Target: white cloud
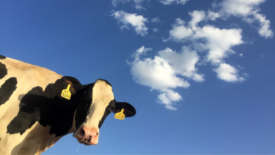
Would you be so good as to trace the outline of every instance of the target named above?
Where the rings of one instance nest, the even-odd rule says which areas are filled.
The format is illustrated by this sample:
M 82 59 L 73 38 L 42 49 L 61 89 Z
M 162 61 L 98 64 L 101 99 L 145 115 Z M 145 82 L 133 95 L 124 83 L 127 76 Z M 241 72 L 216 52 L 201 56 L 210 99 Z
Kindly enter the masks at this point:
M 219 4 L 219 5 L 221 8 L 219 12 L 219 14 L 223 17 L 235 16 L 243 18 L 245 22 L 252 23 L 256 21 L 259 22 L 260 26 L 258 32 L 260 35 L 266 38 L 271 38 L 273 37 L 273 33 L 271 29 L 270 31 L 270 21 L 266 19 L 266 17 L 262 14 L 259 13 L 260 10 L 258 6 L 259 5 L 265 1 L 266 0 L 225 0 L 220 3 Z
M 183 79 L 176 76 L 176 73 L 171 66 L 168 61 L 159 56 L 156 56 L 152 59 L 148 58 L 142 59 L 140 59 L 140 55 L 145 53 L 145 49 L 147 51 L 150 49 L 142 47 L 136 51 L 134 60 L 131 64 L 131 71 L 136 82 L 142 85 L 148 86 L 152 88 L 153 89 L 161 90 L 169 88 L 184 87 L 186 88 L 190 86 L 188 82 Z M 139 51 L 143 51 L 144 52 L 139 52 Z
M 166 50 L 159 51 L 157 55 L 153 58 L 146 58 L 142 59 L 141 56 L 147 52 L 151 50 L 151 48 L 146 48 L 143 46 L 133 54 L 134 58 L 133 62 L 129 63 L 131 67 L 131 71 L 134 80 L 138 83 L 142 85 L 149 86 L 152 90 L 157 90 L 161 93 L 158 97 L 160 103 L 165 104 L 166 108 L 175 110 L 174 106 L 175 102 L 179 101 L 183 98 L 178 93 L 171 90 L 180 87 L 187 88 L 191 85 L 185 80 L 181 76 L 191 79 L 195 81 L 200 82 L 204 81 L 204 74 L 197 74 L 197 69 L 195 66 L 199 59 L 199 57 L 196 52 L 184 47 L 180 53 L 175 52 L 169 48 L 164 49 Z
M 132 57 L 137 58 L 139 58 L 140 55 L 143 55 L 147 53 L 147 52 L 152 50 L 152 48 L 146 48 L 143 46 L 141 47 L 137 50 L 136 51 L 133 55 Z
M 207 15 L 210 20 L 214 21 L 221 16 L 219 13 L 214 12 L 210 10 L 208 10 L 208 15 Z
M 124 3 L 134 2 L 135 6 L 136 9 L 140 10 L 144 9 L 145 11 L 145 8 L 140 4 L 145 0 L 112 0 L 112 3 L 115 8 L 118 4 L 119 3 L 126 4 Z
M 157 17 L 153 18 L 151 20 L 152 23 L 160 23 L 161 22 L 159 18 Z
M 140 15 L 132 14 L 122 11 L 117 11 L 112 14 L 112 16 L 116 19 L 122 24 L 121 29 L 125 29 L 123 28 L 129 29 L 129 25 L 130 26 L 134 27 L 137 34 L 143 36 L 147 35 L 147 31 L 148 29 L 145 25 L 146 22 L 148 22 L 148 20 L 142 16 Z
M 130 2 L 132 0 L 112 0 L 112 5 L 116 7 L 118 4 L 119 3 L 123 3 L 123 4 L 127 2 Z
M 158 32 L 158 28 L 154 28 L 153 30 L 154 32 Z
M 217 65 L 223 62 L 223 59 L 227 57 L 234 52 L 231 48 L 234 46 L 238 45 L 243 43 L 241 33 L 241 29 L 220 29 L 213 26 L 207 25 L 202 28 L 198 29 L 193 37 L 193 39 L 205 39 L 205 47 L 209 49 L 206 60 L 212 63 Z
M 225 63 L 221 63 L 218 68 L 217 68 L 213 70 L 217 73 L 217 77 L 222 80 L 229 82 L 232 82 L 243 81 L 244 79 L 245 78 L 238 75 L 238 70 L 234 67 L 230 66 L 230 65 Z
M 217 65 L 223 62 L 223 59 L 235 52 L 231 48 L 235 46 L 243 43 L 241 33 L 241 29 L 220 29 L 210 25 L 206 25 L 202 27 L 198 27 L 198 23 L 206 19 L 204 11 L 194 11 L 189 13 L 192 18 L 188 24 L 189 25 L 184 25 L 184 21 L 180 19 L 176 19 L 176 24 L 174 24 L 172 30 L 169 31 L 170 35 L 169 40 L 173 40 L 178 42 L 180 41 L 184 41 L 188 39 L 194 42 L 195 49 L 208 50 L 208 55 L 207 53 L 206 61 L 210 62 L 213 64 Z
M 198 29 L 197 28 L 197 24 L 202 21 L 205 20 L 205 12 L 203 11 L 199 11 L 195 10 L 195 11 L 189 13 L 189 14 L 192 18 L 190 22 L 189 23 L 190 27 L 194 30 Z
M 164 104 L 167 109 L 171 110 L 175 110 L 177 109 L 173 106 L 175 105 L 174 102 L 178 102 L 178 101 L 182 100 L 182 98 L 180 94 L 176 92 L 172 91 L 174 90 L 166 89 L 168 90 L 165 90 L 161 93 L 158 95 L 159 102 L 162 104 Z
M 199 60 L 199 57 L 196 51 L 192 51 L 186 47 L 183 47 L 182 52 L 183 53 L 178 53 L 173 51 L 169 48 L 164 49 L 166 50 L 159 51 L 159 56 L 167 61 L 173 69 L 175 73 L 189 78 L 194 80 L 195 81 L 200 82 L 204 81 L 204 75 L 203 75 L 196 73 L 197 70 L 195 66 Z
M 135 6 L 136 9 L 141 10 L 141 9 L 146 10 L 141 4 L 142 2 L 147 1 L 151 1 L 149 0 L 112 0 L 112 4 L 115 8 L 119 3 L 125 4 L 126 3 L 133 2 Z M 159 2 L 165 5 L 178 4 L 184 5 L 188 0 L 159 0 Z
M 193 42 L 190 46 L 197 50 L 202 52 L 206 51 L 206 55 L 204 59 L 205 62 L 209 62 L 216 67 L 216 66 L 220 66 L 214 71 L 217 73 L 217 77 L 220 79 L 228 82 L 245 80 L 237 75 L 237 71 L 235 68 L 225 64 L 223 59 L 234 53 L 234 52 L 231 48 L 235 46 L 243 43 L 242 38 L 242 34 L 241 36 L 242 30 L 240 29 L 220 29 L 214 26 L 210 25 L 199 26 L 199 23 L 205 20 L 209 20 L 209 11 L 207 16 L 204 11 L 194 11 L 189 13 L 191 20 L 187 24 L 181 19 L 177 18 L 170 31 L 170 36 L 168 40 L 171 40 L 179 42 L 186 42 L 187 40 Z M 193 81 L 195 77 L 204 81 L 203 76 L 196 76 L 193 73 Z M 192 78 L 186 74 L 181 74 L 181 75 Z M 188 64 L 193 64 L 189 62 Z M 231 81 L 229 80 L 231 77 Z
M 170 5 L 174 3 L 179 4 L 185 5 L 184 4 L 189 0 L 160 0 L 161 3 L 165 5 Z
M 176 18 L 175 22 L 177 26 L 178 25 L 184 25 L 185 23 L 185 21 L 179 18 Z
M 178 26 L 174 26 L 172 30 L 170 30 L 170 38 L 176 40 L 176 41 L 180 41 L 180 40 L 184 39 L 193 35 L 193 30 L 192 32 L 191 28 L 186 27 L 182 25 Z
M 178 19 L 177 17 L 176 22 L 173 26 L 173 27 L 172 31 L 171 29 L 169 33 L 170 35 L 170 39 L 177 41 L 179 41 L 189 37 L 193 35 L 193 32 L 191 28 L 189 27 L 184 26 L 184 24 L 185 22 L 179 18 Z
M 223 0 L 220 4 L 222 8 L 221 7 L 220 13 L 221 13 L 228 16 L 228 15 L 239 16 L 246 16 L 250 15 L 253 11 L 259 11 L 258 7 L 256 6 L 263 2 L 266 0 Z
M 190 84 L 187 80 L 193 80 L 197 82 L 203 82 L 206 77 L 202 74 L 198 73 L 198 66 L 208 63 L 212 65 L 218 79 L 228 82 L 242 82 L 249 76 L 245 73 L 240 72 L 244 69 L 240 66 L 236 65 L 231 65 L 225 62 L 226 58 L 235 53 L 232 48 L 243 43 L 242 28 L 220 28 L 206 23 L 211 20 L 215 21 L 219 19 L 227 20 L 231 16 L 239 17 L 249 24 L 259 24 L 258 28 L 258 32 L 260 36 L 267 38 L 273 37 L 273 33 L 270 27 L 270 22 L 265 15 L 261 14 L 258 6 L 266 0 L 223 0 L 216 4 L 216 11 L 210 10 L 206 11 L 201 11 L 195 10 L 189 13 L 191 19 L 187 22 L 179 18 L 176 19 L 174 24 L 172 24 L 172 28 L 169 32 L 169 38 L 163 41 L 173 41 L 183 43 L 185 44 L 181 51 L 177 52 L 169 48 L 160 51 L 153 57 L 146 57 L 146 52 L 153 50 L 150 48 L 146 48 L 143 46 L 134 53 L 133 56 L 134 60 L 129 63 L 134 80 L 139 84 L 150 87 L 153 90 L 159 91 L 158 102 L 165 105 L 166 108 L 172 110 L 176 110 L 176 102 L 182 101 L 182 96 L 174 90 L 177 88 L 189 88 Z M 176 4 L 183 4 L 189 0 L 158 0 L 165 5 Z M 159 18 L 151 18 L 151 23 L 156 23 L 160 22 Z M 140 16 L 144 19 L 143 24 L 147 29 L 145 30 L 146 34 L 148 29 L 144 23 L 149 21 L 142 16 Z M 197 52 L 205 57 L 200 58 Z M 243 57 L 243 53 L 239 53 L 238 56 Z M 157 32 L 157 27 L 152 31 Z M 127 27 L 122 24 L 122 28 Z M 130 14 L 136 16 L 136 14 Z
M 145 8 L 140 4 L 145 0 L 134 0 L 135 6 L 135 8 L 139 10 L 144 9 L 145 11 Z
M 266 17 L 264 15 L 256 13 L 253 13 L 255 18 L 258 20 L 261 26 L 259 29 L 259 31 L 258 31 L 260 35 L 266 38 L 271 38 L 273 37 L 273 33 L 271 29 L 270 31 L 270 21 L 266 19 Z

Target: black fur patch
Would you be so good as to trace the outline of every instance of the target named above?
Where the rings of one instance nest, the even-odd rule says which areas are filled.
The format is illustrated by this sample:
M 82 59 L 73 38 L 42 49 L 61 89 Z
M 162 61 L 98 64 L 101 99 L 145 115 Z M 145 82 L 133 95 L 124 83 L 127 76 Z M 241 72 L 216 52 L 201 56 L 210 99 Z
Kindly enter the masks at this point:
M 17 83 L 17 79 L 14 77 L 12 77 L 5 81 L 5 83 L 1 86 L 0 91 L 0 105 L 4 104 L 7 100 L 8 101 L 11 96 L 16 89 L 17 87 L 16 88 Z
M 100 128 L 108 115 L 110 114 L 115 107 L 115 105 L 116 101 L 114 100 L 112 100 L 107 107 L 106 106 L 105 112 L 100 122 L 99 123 L 98 127 Z
M 6 65 L 1 63 L 0 61 L 0 79 L 4 78 L 7 74 L 7 72 Z
M 5 59 L 7 57 L 0 55 L 0 59 Z
M 17 115 L 10 123 L 7 127 L 7 133 L 13 134 L 18 133 L 22 134 L 28 129 L 37 121 L 43 126 L 46 127 L 47 125 L 51 126 L 50 134 L 56 134 L 56 136 L 62 136 L 68 133 L 69 130 L 72 126 L 74 114 L 76 107 L 79 102 L 79 98 L 72 94 L 71 100 L 64 99 L 60 96 L 63 89 L 67 87 L 68 83 L 66 83 L 64 79 L 59 79 L 53 84 L 49 84 L 46 88 L 44 92 L 41 87 L 36 87 L 31 90 L 23 97 L 19 105 L 20 109 Z
M 76 129 L 78 129 L 85 120 L 86 120 L 88 111 L 92 102 L 92 89 L 94 85 L 95 84 L 91 84 L 83 86 L 86 87 L 79 93 L 82 94 L 81 101 L 79 105 L 76 110 L 76 111 L 75 122 L 76 120 L 75 125 Z

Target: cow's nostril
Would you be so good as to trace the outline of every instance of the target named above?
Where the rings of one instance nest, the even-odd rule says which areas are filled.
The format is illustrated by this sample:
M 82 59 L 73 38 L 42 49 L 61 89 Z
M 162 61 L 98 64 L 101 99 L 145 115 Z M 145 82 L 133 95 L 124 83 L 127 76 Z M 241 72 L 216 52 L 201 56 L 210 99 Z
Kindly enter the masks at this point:
M 83 128 L 81 128 L 81 130 L 79 132 L 79 136 L 81 137 L 85 137 L 85 132 Z

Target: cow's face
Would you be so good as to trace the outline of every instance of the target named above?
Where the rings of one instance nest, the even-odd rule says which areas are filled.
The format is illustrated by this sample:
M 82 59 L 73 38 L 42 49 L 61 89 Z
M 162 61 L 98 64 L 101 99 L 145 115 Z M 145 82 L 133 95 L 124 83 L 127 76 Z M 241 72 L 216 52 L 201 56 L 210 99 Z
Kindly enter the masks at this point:
M 116 113 L 116 112 L 120 112 L 122 108 L 125 108 L 124 113 L 127 117 L 134 116 L 136 112 L 134 107 L 128 103 L 124 102 L 117 102 L 115 101 L 111 85 L 107 81 L 103 80 L 97 80 L 94 84 L 90 85 L 84 93 L 81 104 L 77 108 L 75 116 L 75 124 L 76 130 L 73 136 L 77 138 L 80 143 L 84 143 L 86 145 L 96 145 L 98 142 L 99 133 L 99 129 L 103 123 L 105 119 L 112 111 Z

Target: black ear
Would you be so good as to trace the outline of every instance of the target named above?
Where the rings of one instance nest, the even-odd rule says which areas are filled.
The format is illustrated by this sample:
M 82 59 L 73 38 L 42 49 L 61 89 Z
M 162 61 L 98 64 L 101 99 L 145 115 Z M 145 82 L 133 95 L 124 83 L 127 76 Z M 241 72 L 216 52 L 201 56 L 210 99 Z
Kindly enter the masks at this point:
M 69 83 L 71 85 L 70 90 L 71 93 L 74 94 L 80 90 L 82 89 L 82 85 L 76 78 L 67 76 L 64 76 L 62 79 L 64 80 L 65 88 L 66 88 Z
M 124 111 L 123 113 L 124 113 L 126 117 L 130 117 L 135 115 L 136 113 L 136 111 L 134 107 L 130 104 L 126 102 L 116 102 L 115 107 L 113 111 L 115 113 L 120 112 L 123 107 Z

